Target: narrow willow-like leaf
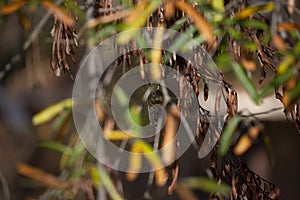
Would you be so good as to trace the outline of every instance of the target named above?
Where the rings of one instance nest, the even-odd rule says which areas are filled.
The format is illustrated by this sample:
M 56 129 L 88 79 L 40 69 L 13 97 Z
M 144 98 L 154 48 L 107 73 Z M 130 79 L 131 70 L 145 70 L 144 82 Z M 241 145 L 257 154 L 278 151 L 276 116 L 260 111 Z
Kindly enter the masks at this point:
M 58 177 L 57 177 L 52 174 L 46 172 L 39 168 L 34 167 L 25 163 L 19 162 L 16 167 L 19 174 L 30 178 L 37 181 L 43 185 L 48 187 L 57 188 L 62 188 L 60 189 L 66 188 L 67 184 L 67 183 L 62 180 Z
M 135 141 L 132 145 L 130 152 L 129 159 L 129 166 L 126 175 L 127 180 L 132 181 L 134 181 L 137 177 L 140 172 L 140 171 L 142 167 L 142 150 L 139 144 Z
M 93 183 L 93 184 L 96 188 L 100 186 L 101 183 L 100 176 L 99 172 L 96 167 L 92 166 L 90 169 L 91 178 Z
M 162 49 L 161 51 L 162 45 L 162 39 L 164 31 L 164 29 L 157 28 L 155 31 L 153 44 L 153 48 L 151 51 L 151 59 L 152 63 L 151 67 L 151 71 L 150 71 L 152 79 L 156 81 L 159 81 L 161 78 L 162 69 L 161 69 L 160 65 L 162 57 Z
M 96 167 L 98 168 L 94 169 L 98 171 L 101 183 L 105 188 L 112 200 L 125 200 L 117 191 L 115 187 L 113 182 L 110 177 L 106 171 L 104 167 L 100 166 L 102 167 Z
M 227 185 L 222 183 L 220 184 L 215 180 L 214 179 L 210 179 L 206 177 L 188 177 L 190 178 L 186 178 L 179 184 L 182 185 L 185 187 L 193 189 L 199 189 L 205 192 L 210 193 L 210 192 L 219 193 L 225 196 L 227 196 L 230 194 L 231 190 L 231 188 Z
M 132 138 L 132 135 L 136 134 L 134 133 L 127 134 L 129 133 L 127 132 L 125 132 L 121 130 L 112 130 L 110 131 L 104 131 L 104 137 L 110 140 L 123 140 L 127 139 Z
M 271 140 L 271 139 L 268 135 L 264 134 L 263 135 L 263 140 L 265 144 L 266 149 L 270 160 L 271 165 L 274 165 L 275 164 L 275 160 L 272 147 Z
M 212 0 L 211 3 L 212 7 L 217 11 L 218 11 L 218 13 L 214 13 L 213 18 L 214 16 L 214 21 L 219 22 L 222 20 L 224 12 L 224 0 Z
M 292 88 L 292 89 L 285 92 L 282 98 L 282 102 L 286 108 L 290 103 L 298 98 L 300 93 L 300 81 L 298 81 L 295 86 L 295 87 Z
M 66 99 L 55 104 L 49 106 L 38 113 L 32 118 L 32 121 L 34 125 L 40 125 L 44 123 L 48 122 L 51 120 L 60 113 L 66 108 L 71 108 L 73 104 L 73 102 L 71 98 L 70 99 Z
M 259 104 L 261 100 L 260 97 L 260 96 L 253 82 L 248 76 L 244 68 L 239 64 L 235 62 L 234 62 L 232 66 L 232 68 L 235 73 L 235 74 L 239 80 L 242 85 L 246 90 L 256 104 Z
M 259 20 L 255 19 L 245 19 L 239 22 L 239 23 L 241 26 L 254 28 L 257 29 L 263 29 L 261 30 L 268 28 L 268 25 L 265 23 Z
M 129 180 L 133 180 L 136 178 L 137 174 L 133 174 L 136 173 L 140 170 L 141 166 L 141 156 L 144 156 L 148 161 L 153 169 L 155 169 L 156 184 L 160 186 L 164 185 L 166 183 L 167 179 L 167 175 L 164 170 L 163 167 L 164 166 L 162 160 L 159 155 L 158 153 L 153 151 L 153 147 L 148 143 L 142 140 L 138 139 L 137 141 L 136 139 L 132 146 L 132 150 L 134 151 L 130 158 L 129 169 L 130 172 L 127 173 L 127 177 Z
M 68 120 L 70 116 L 71 112 L 71 108 L 66 108 L 68 109 L 63 110 L 61 114 L 58 114 L 60 115 L 56 118 L 51 126 L 51 127 L 54 131 L 58 131 Z
M 25 0 L 17 0 L 19 1 L 14 1 L 4 5 L 0 7 L 0 14 L 5 15 L 11 14 L 16 11 L 23 6 L 23 4 L 27 1 Z
M 250 128 L 249 128 L 248 132 L 244 133 L 243 134 L 239 139 L 233 150 L 233 153 L 238 156 L 242 155 L 243 154 L 252 146 L 254 141 L 258 136 L 260 132 L 260 127 L 258 126 L 254 126 Z
M 39 144 L 39 146 L 47 148 L 55 151 L 61 153 L 68 155 L 72 155 L 73 152 L 71 148 L 63 144 L 58 143 L 54 141 L 46 140 L 45 141 L 41 141 Z
M 235 115 L 231 120 L 226 126 L 221 136 L 220 142 L 219 151 L 221 155 L 225 155 L 227 152 L 230 146 L 232 137 L 241 119 L 238 115 Z
M 236 18 L 236 19 L 240 19 L 248 17 L 259 11 L 272 11 L 275 7 L 275 3 L 273 2 L 269 2 L 269 3 L 261 5 L 258 5 L 246 7 L 246 8 L 237 13 Z

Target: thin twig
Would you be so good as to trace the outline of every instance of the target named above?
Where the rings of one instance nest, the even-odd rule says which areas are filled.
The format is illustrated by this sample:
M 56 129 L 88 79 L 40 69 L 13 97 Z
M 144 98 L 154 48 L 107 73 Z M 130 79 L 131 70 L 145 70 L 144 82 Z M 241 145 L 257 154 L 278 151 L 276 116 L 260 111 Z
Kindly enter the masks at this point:
M 248 109 L 244 109 L 249 112 L 250 114 L 246 115 L 241 114 L 241 115 L 239 116 L 244 117 L 255 117 L 261 115 L 266 115 L 276 111 L 284 109 L 281 107 L 276 107 L 278 108 L 269 109 L 271 110 L 256 113 L 250 113 L 250 111 Z M 242 111 L 240 111 L 240 113 L 244 112 Z

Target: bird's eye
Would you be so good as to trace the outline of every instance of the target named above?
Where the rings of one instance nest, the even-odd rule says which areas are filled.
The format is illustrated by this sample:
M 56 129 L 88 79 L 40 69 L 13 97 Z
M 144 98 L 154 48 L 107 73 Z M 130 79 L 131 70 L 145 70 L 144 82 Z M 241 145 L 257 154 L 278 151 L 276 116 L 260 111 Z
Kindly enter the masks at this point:
M 155 92 L 152 92 L 152 96 L 155 96 Z

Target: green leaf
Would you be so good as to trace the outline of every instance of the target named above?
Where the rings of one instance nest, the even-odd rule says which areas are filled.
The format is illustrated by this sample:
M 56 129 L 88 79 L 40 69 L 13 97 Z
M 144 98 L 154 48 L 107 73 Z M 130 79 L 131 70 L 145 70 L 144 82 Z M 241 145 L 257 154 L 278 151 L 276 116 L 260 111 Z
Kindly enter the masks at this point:
M 256 29 L 267 29 L 268 27 L 269 26 L 265 23 L 259 20 L 255 19 L 244 19 L 246 20 L 242 20 L 238 23 L 241 25 L 245 27 L 250 27 Z
M 269 95 L 271 94 L 274 89 L 274 87 L 281 85 L 290 79 L 297 71 L 297 69 L 292 67 L 288 67 L 285 72 L 280 74 L 281 73 L 277 73 L 274 78 L 272 82 L 264 87 L 261 91 L 260 94 L 260 98 L 264 98 Z
M 206 177 L 188 177 L 190 178 L 186 178 L 179 184 L 181 185 L 188 188 L 195 189 L 199 189 L 205 192 L 210 193 L 210 192 L 219 193 L 225 196 L 227 196 L 230 194 L 231 190 L 231 188 L 227 185 L 222 183 L 220 184 L 215 180 L 214 179 L 210 179 Z
M 271 143 L 271 139 L 268 135 L 264 134 L 263 135 L 263 140 L 265 144 L 266 149 L 270 160 L 271 165 L 274 165 L 275 161 L 273 152 Z
M 130 106 L 129 111 L 131 117 L 133 121 L 134 122 L 138 125 L 141 126 L 142 124 L 141 108 L 138 107 L 140 106 L 132 105 L 134 106 Z
M 198 29 L 194 26 L 192 26 L 189 28 L 182 34 L 185 34 L 181 36 L 176 39 L 173 44 L 169 47 L 170 51 L 174 51 L 179 49 L 183 49 L 183 48 L 187 42 L 191 41 L 190 37 L 185 36 L 185 35 L 192 36 L 197 30 Z
M 260 95 L 260 98 L 264 98 L 270 95 L 274 90 L 274 86 L 272 83 L 267 85 L 260 91 L 259 97 Z
M 189 17 L 185 16 L 181 18 L 180 19 L 175 21 L 174 24 L 169 28 L 172 30 L 178 31 L 181 27 L 182 29 L 182 27 L 187 20 L 188 18 Z
M 232 64 L 232 68 L 236 76 L 239 80 L 242 85 L 246 90 L 256 104 L 259 104 L 261 100 L 260 97 L 260 96 L 253 82 L 248 76 L 244 68 L 239 64 L 235 62 Z
M 72 108 L 71 110 L 71 108 L 66 108 L 68 109 L 63 110 L 56 118 L 51 126 L 51 127 L 54 131 L 58 131 L 65 123 L 69 118 L 71 113 Z
M 234 37 L 234 38 L 238 39 L 242 38 L 242 33 L 235 28 L 230 28 L 232 27 L 228 28 L 228 33 Z
M 134 6 L 130 0 L 118 0 L 121 4 L 127 6 L 125 7 L 130 8 L 134 7 Z
M 291 67 L 287 67 L 284 72 L 278 73 L 277 73 L 272 82 L 272 85 L 277 86 L 282 84 L 287 81 L 297 72 L 296 68 Z
M 97 188 L 99 187 L 101 183 L 100 179 L 100 175 L 99 172 L 96 167 L 92 166 L 90 169 L 91 178 L 94 186 Z
M 241 119 L 238 115 L 235 115 L 231 120 L 226 126 L 221 136 L 220 142 L 219 151 L 222 156 L 226 154 L 230 146 L 232 137 Z
M 244 42 L 243 40 L 242 46 L 243 46 L 248 49 L 248 50 L 252 52 L 257 50 L 257 46 L 255 42 L 249 40 L 245 40 Z
M 112 200 L 125 200 L 117 191 L 112 180 L 111 179 L 109 175 L 106 171 L 104 167 L 101 165 L 100 164 L 97 168 L 93 167 L 91 167 L 95 169 L 91 169 L 95 172 L 93 173 L 97 173 L 94 171 L 98 171 L 97 176 L 99 176 L 101 184 L 103 184 L 103 185 L 108 193 Z M 96 178 L 95 176 L 94 178 Z
M 47 148 L 55 151 L 58 152 L 68 155 L 72 155 L 73 151 L 70 147 L 67 146 L 53 141 L 45 140 L 46 141 L 41 141 L 39 144 L 39 146 Z
M 217 11 L 218 11 L 217 13 L 213 13 L 213 17 L 214 21 L 219 22 L 223 19 L 224 9 L 224 0 L 212 0 L 211 3 L 212 7 Z

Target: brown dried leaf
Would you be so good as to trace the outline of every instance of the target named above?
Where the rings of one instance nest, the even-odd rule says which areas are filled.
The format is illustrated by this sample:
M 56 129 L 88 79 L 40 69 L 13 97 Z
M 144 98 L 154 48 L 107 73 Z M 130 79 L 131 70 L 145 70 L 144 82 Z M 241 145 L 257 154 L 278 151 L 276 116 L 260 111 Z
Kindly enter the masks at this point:
M 228 88 L 228 112 L 230 117 L 232 117 L 237 114 L 238 106 L 238 101 L 237 94 L 235 90 L 231 88 Z
M 27 1 L 25 0 L 20 0 L 12 2 L 11 2 L 2 6 L 1 8 L 0 6 L 0 12 L 2 15 L 6 15 L 10 14 L 14 12 L 23 6 L 23 4 Z
M 174 0 L 166 0 L 164 5 L 165 13 L 165 17 L 168 19 L 172 18 L 174 16 L 175 10 L 174 4 Z
M 172 181 L 169 187 L 168 188 L 168 194 L 171 195 L 172 195 L 174 190 L 175 188 L 176 190 L 178 177 L 179 167 L 177 163 L 176 165 L 172 170 Z
M 44 171 L 40 169 L 29 165 L 21 162 L 17 164 L 17 172 L 22 175 L 30 178 L 39 182 L 44 185 L 48 187 L 62 188 L 66 187 L 66 183 L 55 176 Z
M 93 28 L 97 26 L 102 23 L 108 23 L 113 22 L 128 16 L 131 12 L 130 10 L 123 10 L 116 13 L 113 13 L 109 15 L 101 16 L 102 17 L 92 19 L 87 22 L 87 27 L 89 28 Z
M 175 137 L 177 132 L 178 122 L 178 115 L 177 115 L 179 111 L 177 107 L 174 105 L 172 105 L 169 112 L 168 112 L 166 121 L 165 130 L 164 136 L 162 142 L 162 160 L 163 160 L 165 164 L 169 165 L 170 164 L 175 160 L 176 152 L 176 139 Z
M 281 22 L 283 23 L 279 23 L 277 26 L 277 31 L 288 31 L 296 29 L 300 30 L 300 24 L 298 24 L 287 22 Z
M 94 104 L 95 105 L 95 109 L 96 115 L 98 121 L 101 122 L 103 121 L 105 117 L 105 113 L 103 107 L 100 102 L 96 100 Z
M 252 71 L 252 72 L 256 70 L 256 64 L 254 60 L 254 55 L 252 53 L 248 52 L 243 48 L 242 47 L 241 54 L 241 62 L 243 66 L 246 70 Z
M 295 0 L 287 0 L 288 2 L 288 11 L 290 15 L 291 13 L 291 16 L 294 12 L 295 8 Z
M 29 19 L 24 12 L 20 12 L 18 13 L 20 21 L 25 30 L 28 31 L 31 29 L 31 24 Z
M 286 47 L 284 40 L 277 34 L 274 34 L 272 37 L 272 41 L 274 45 L 278 50 L 283 51 L 287 48 Z

